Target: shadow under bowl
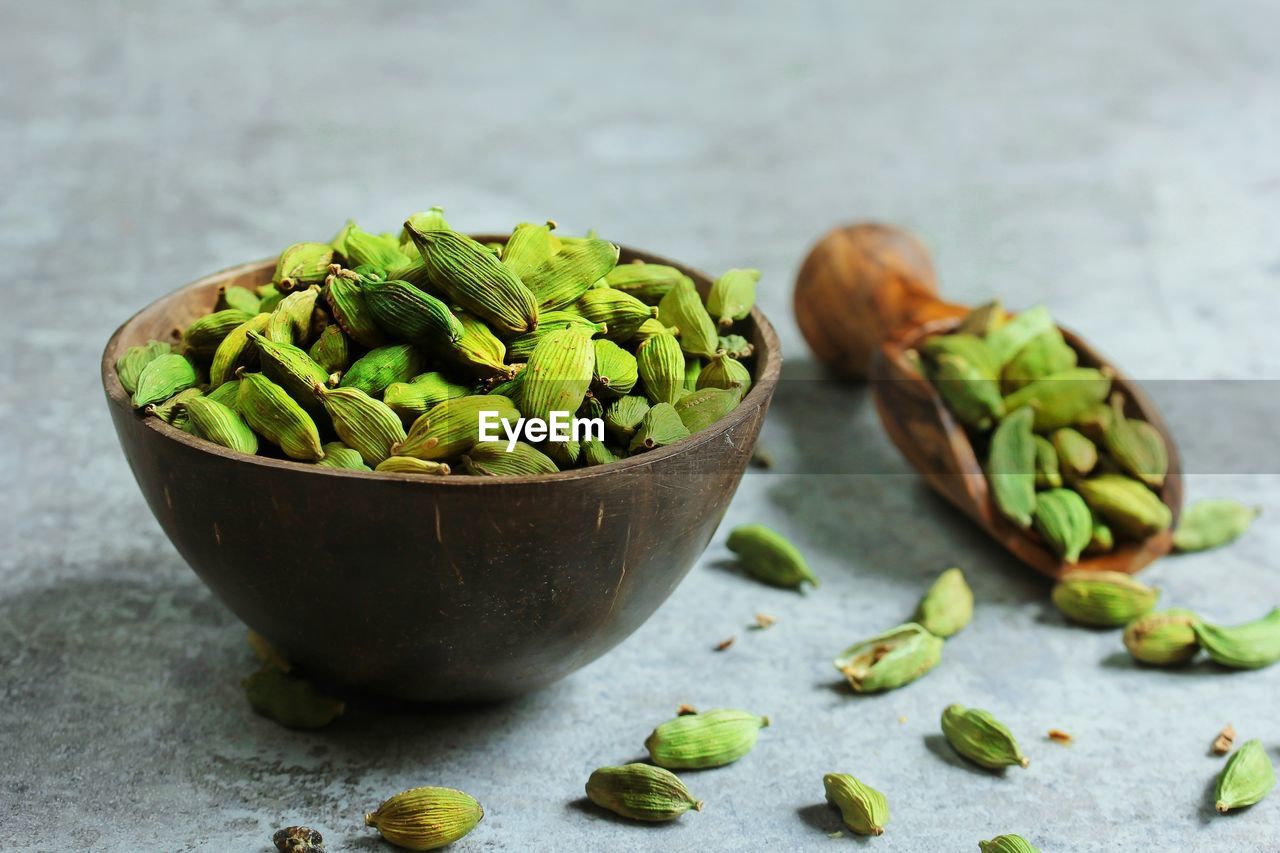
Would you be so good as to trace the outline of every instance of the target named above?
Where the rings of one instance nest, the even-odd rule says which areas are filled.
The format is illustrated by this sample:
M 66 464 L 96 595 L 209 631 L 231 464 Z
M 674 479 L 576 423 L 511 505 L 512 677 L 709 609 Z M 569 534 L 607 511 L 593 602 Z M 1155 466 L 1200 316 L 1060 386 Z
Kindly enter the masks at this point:
M 310 674 L 343 687 L 415 701 L 484 701 L 520 695 L 560 679 L 603 654 L 636 630 L 674 590 L 706 547 L 735 492 L 751 454 L 781 370 L 778 339 L 764 315 L 754 309 L 743 334 L 755 344 L 755 382 L 734 412 L 682 442 L 612 464 L 548 475 L 501 478 L 463 476 L 435 477 L 345 471 L 233 452 L 134 411 L 113 367 L 125 347 L 165 339 L 211 308 L 222 285 L 256 286 L 271 279 L 273 260 L 236 266 L 191 283 L 149 305 L 117 329 L 103 353 L 102 376 L 113 422 L 129 465 L 155 517 L 183 558 L 225 605 Z M 623 247 L 621 258 L 673 265 L 692 277 L 704 294 L 711 283 L 705 275 L 675 262 Z

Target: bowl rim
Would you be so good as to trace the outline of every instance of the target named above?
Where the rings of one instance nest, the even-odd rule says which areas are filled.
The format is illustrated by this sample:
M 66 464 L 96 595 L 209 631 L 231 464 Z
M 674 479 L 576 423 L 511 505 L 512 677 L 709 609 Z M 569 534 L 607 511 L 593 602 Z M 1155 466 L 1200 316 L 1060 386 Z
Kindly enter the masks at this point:
M 782 360 L 778 335 L 772 325 L 756 305 L 749 314 L 761 341 L 751 389 L 732 411 L 704 429 L 673 444 L 615 462 L 549 474 L 492 477 L 469 475 L 428 476 L 393 472 L 361 471 L 324 467 L 304 462 L 242 453 L 196 437 L 155 417 L 139 417 L 118 378 L 115 363 L 124 347 L 122 339 L 140 317 L 158 304 L 183 292 L 207 287 L 216 281 L 227 280 L 263 270 L 277 261 L 273 256 L 224 268 L 181 286 L 152 300 L 124 321 L 109 338 L 101 358 L 101 377 L 109 404 L 124 409 L 126 414 L 162 437 L 234 463 L 284 471 L 304 472 L 319 476 L 419 484 L 425 488 L 499 488 L 503 486 L 567 482 L 589 479 L 657 464 L 717 440 L 755 414 L 756 409 L 767 407 L 780 375 Z M 699 269 L 618 243 L 621 253 L 634 260 L 673 266 L 707 288 L 714 281 Z M 510 235 L 485 233 L 468 235 L 481 243 L 505 240 Z

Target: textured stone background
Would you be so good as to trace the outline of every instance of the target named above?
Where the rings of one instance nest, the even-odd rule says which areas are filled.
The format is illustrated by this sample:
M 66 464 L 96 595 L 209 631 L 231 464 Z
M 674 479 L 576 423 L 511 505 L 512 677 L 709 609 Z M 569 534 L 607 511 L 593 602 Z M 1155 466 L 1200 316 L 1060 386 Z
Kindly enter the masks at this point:
M 1203 664 L 1178 673 L 1135 669 L 1115 634 L 1067 627 L 1045 601 L 1046 587 L 923 489 L 881 434 L 864 389 L 820 380 L 788 315 L 791 278 L 809 243 L 837 221 L 873 216 L 916 228 L 935 250 L 948 296 L 973 302 L 999 292 L 1015 307 L 1042 301 L 1142 379 L 1278 378 L 1272 323 L 1280 277 L 1280 63 L 1277 6 L 1261 2 L 611 3 L 1 2 L 0 18 L 0 250 L 3 254 L 0 432 L 0 849 L 22 851 L 263 850 L 273 827 L 302 820 L 323 829 L 332 850 L 380 850 L 359 817 L 390 791 L 435 782 L 473 791 L 489 814 L 458 850 L 832 850 L 858 842 L 827 837 L 839 820 L 822 802 L 822 772 L 849 770 L 888 793 L 894 817 L 877 850 L 968 850 L 999 831 L 1021 831 L 1048 851 L 1153 850 L 1263 851 L 1280 847 L 1280 795 L 1236 817 L 1212 816 L 1210 739 L 1227 720 L 1280 755 L 1279 670 L 1230 675 Z M 183 565 L 146 510 L 113 439 L 97 376 L 98 352 L 113 328 L 146 301 L 210 270 L 270 254 L 295 239 L 326 238 L 348 215 L 380 228 L 435 202 L 462 228 L 489 229 L 546 216 L 712 269 L 751 264 L 765 271 L 761 302 L 784 336 L 788 373 L 763 438 L 781 462 L 777 472 L 749 474 L 725 522 L 766 521 L 793 535 L 825 582 L 810 596 L 768 590 L 720 568 L 720 539 L 661 611 L 623 646 L 553 689 L 497 708 L 425 711 L 361 706 L 325 734 L 290 734 L 249 712 L 237 682 L 252 666 L 240 626 Z M 749 707 L 774 716 L 756 752 L 731 768 L 687 775 L 707 809 L 664 828 L 614 821 L 579 801 L 589 770 L 635 757 L 648 730 L 682 703 Z M 871 699 L 848 694 L 827 661 L 842 646 L 906 617 L 927 581 L 951 563 L 965 567 L 980 600 L 976 622 L 947 646 L 943 666 L 913 687 Z M 1165 561 L 1147 572 L 1166 598 L 1226 621 L 1253 618 L 1280 599 L 1280 527 L 1272 516 L 1231 550 Z M 1002 778 L 964 766 L 939 742 L 937 715 L 951 701 L 991 708 L 1021 736 L 1033 765 Z M 1188 482 L 1190 496 L 1231 495 L 1280 511 L 1280 476 L 1213 476 L 1212 464 Z M 1252 427 L 1192 406 L 1171 421 L 1187 442 L 1212 446 Z M 757 609 L 780 618 L 768 633 L 744 630 Z M 1042 739 L 1052 725 L 1077 736 L 1068 749 Z M 739 642 L 721 655 L 710 646 L 732 633 Z

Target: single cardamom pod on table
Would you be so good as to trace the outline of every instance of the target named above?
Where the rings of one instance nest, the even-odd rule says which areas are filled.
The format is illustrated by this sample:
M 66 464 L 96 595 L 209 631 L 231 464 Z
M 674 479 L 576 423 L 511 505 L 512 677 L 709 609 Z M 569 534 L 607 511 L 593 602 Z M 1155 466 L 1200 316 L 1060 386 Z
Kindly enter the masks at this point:
M 470 833 L 484 816 L 483 808 L 473 797 L 459 790 L 441 787 L 418 787 L 401 792 L 384 801 L 375 811 L 365 815 L 365 825 L 377 828 L 383 839 L 396 846 L 415 851 L 433 850 L 455 842 Z
M 947 707 L 942 714 L 941 725 L 945 738 L 957 753 L 974 763 L 989 769 L 997 770 L 1007 766 L 1018 765 L 1026 768 L 1030 762 L 1021 752 L 1015 739 L 1007 728 L 986 711 L 954 704 Z
M 673 820 L 690 810 L 702 811 L 703 802 L 695 798 L 676 775 L 663 768 L 640 763 L 600 768 L 592 773 L 586 785 L 586 794 L 591 801 L 600 807 L 630 819 L 649 822 L 663 822 Z
M 1231 810 L 1255 804 L 1263 799 L 1276 784 L 1276 777 L 1270 758 L 1259 740 L 1252 739 L 1247 741 L 1229 758 L 1225 767 L 1219 776 L 1215 788 L 1215 809 L 1224 815 Z
M 932 669 L 940 660 L 944 639 L 933 634 L 917 623 L 906 623 L 851 646 L 833 661 L 834 666 L 845 676 L 853 690 L 858 693 L 874 693 L 898 688 L 921 677 Z
M 823 782 L 827 801 L 839 809 L 844 825 L 857 834 L 867 836 L 878 836 L 882 834 L 889 818 L 888 802 L 881 792 L 864 784 L 850 774 L 829 773 L 824 775 Z
M 1072 621 L 1095 627 L 1120 627 L 1149 612 L 1155 605 L 1159 597 L 1159 590 L 1146 586 L 1126 573 L 1107 571 L 1074 570 L 1065 574 L 1054 587 L 1051 596 L 1056 607 Z
M 669 769 L 697 769 L 723 766 L 742 758 L 755 747 L 760 729 L 769 726 L 769 718 L 755 715 L 744 711 L 728 709 L 716 709 L 696 714 L 678 716 L 658 726 L 644 742 L 653 764 Z

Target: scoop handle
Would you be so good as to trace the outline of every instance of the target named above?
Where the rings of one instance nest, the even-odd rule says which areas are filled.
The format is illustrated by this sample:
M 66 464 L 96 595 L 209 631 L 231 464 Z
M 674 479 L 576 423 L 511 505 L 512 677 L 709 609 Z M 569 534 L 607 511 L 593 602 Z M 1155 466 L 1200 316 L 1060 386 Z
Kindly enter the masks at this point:
M 937 277 L 928 251 L 914 235 L 901 229 L 876 223 L 862 223 L 834 228 L 818 241 L 804 261 L 797 276 L 794 301 L 797 323 L 816 356 L 842 375 L 865 378 L 876 350 L 886 341 L 900 340 L 925 323 L 964 315 L 968 308 L 941 300 L 937 293 Z

